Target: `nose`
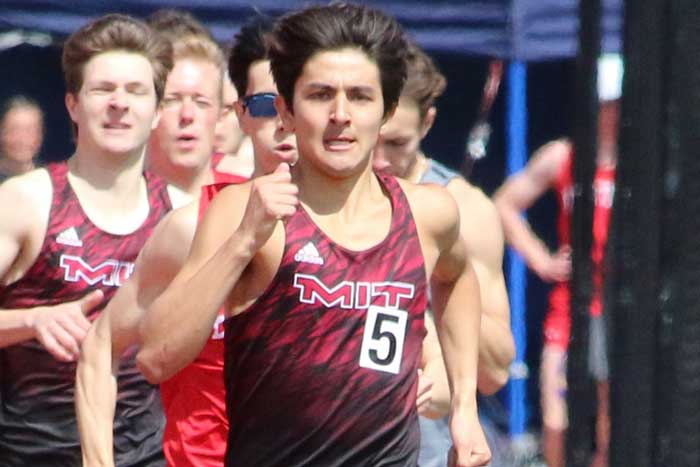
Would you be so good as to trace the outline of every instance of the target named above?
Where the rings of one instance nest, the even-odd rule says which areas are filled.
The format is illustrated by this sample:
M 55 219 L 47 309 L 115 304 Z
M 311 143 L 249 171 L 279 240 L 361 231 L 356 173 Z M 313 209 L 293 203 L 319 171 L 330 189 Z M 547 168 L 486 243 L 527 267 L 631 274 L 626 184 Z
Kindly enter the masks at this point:
M 338 93 L 334 101 L 332 106 L 330 118 L 333 123 L 340 124 L 345 124 L 349 123 L 350 117 L 348 111 L 346 97 L 342 93 Z
M 192 99 L 188 98 L 183 98 L 180 109 L 180 120 L 182 124 L 189 124 L 194 120 L 195 110 L 194 111 L 195 104 Z
M 117 88 L 112 92 L 110 102 L 109 101 L 110 108 L 117 110 L 125 110 L 128 106 L 127 99 L 125 91 L 123 89 Z

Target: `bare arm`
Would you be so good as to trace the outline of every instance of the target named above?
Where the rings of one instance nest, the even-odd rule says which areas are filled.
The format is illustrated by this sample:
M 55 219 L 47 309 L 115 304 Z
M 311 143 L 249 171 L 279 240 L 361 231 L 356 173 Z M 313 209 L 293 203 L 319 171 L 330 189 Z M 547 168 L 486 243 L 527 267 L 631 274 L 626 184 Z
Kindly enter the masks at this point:
M 505 236 L 508 243 L 522 255 L 527 265 L 544 280 L 549 281 L 565 280 L 568 278 L 567 257 L 568 252 L 564 251 L 559 257 L 552 255 L 547 247 L 531 229 L 527 222 L 521 217 L 521 213 L 533 205 L 545 192 L 552 187 L 571 150 L 570 144 L 564 140 L 547 143 L 535 153 L 524 170 L 508 178 L 494 196 L 494 202 L 502 219 Z
M 172 212 L 160 223 L 140 254 L 136 264 L 134 273 L 115 295 L 88 333 L 83 343 L 77 370 L 76 391 L 76 407 L 83 457 L 83 464 L 87 466 L 113 466 L 113 423 L 117 392 L 117 380 L 120 358 L 126 349 L 138 342 L 138 326 L 146 309 L 167 286 L 179 270 L 188 254 L 196 223 L 197 207 L 195 203 L 190 206 Z
M 420 407 L 419 414 L 428 418 L 435 419 L 443 418 L 449 413 L 450 403 L 450 391 L 445 366 L 434 320 L 431 312 L 426 312 L 425 317 L 425 325 L 427 332 L 423 342 L 422 361 L 421 366 L 422 372 L 421 377 L 431 383 L 430 394 L 430 399 L 424 407 Z
M 10 179 L 0 185 L 0 284 L 4 286 L 13 283 L 23 276 L 36 258 L 43 240 L 51 203 L 51 183 L 45 170 L 36 170 L 27 174 Z M 70 361 L 77 359 L 80 344 L 91 323 L 83 316 L 102 301 L 102 293 L 98 291 L 89 294 L 83 299 L 54 306 L 43 306 L 19 309 L 7 309 L 0 302 L 0 348 L 17 344 L 24 341 L 36 338 L 57 360 Z
M 479 392 L 486 394 L 493 394 L 507 382 L 509 375 L 509 367 L 515 355 L 515 347 L 510 325 L 510 312 L 507 293 L 502 269 L 504 241 L 500 218 L 492 202 L 478 189 L 469 185 L 462 178 L 451 181 L 447 188 L 458 203 L 460 211 L 460 232 L 479 282 L 481 302 L 481 327 L 479 348 L 478 383 Z
M 434 260 L 431 276 L 432 304 L 437 332 L 442 350 L 451 394 L 450 407 L 450 429 L 454 445 L 452 454 L 456 456 L 456 466 L 474 466 L 485 465 L 490 458 L 490 451 L 479 422 L 476 403 L 477 375 L 480 317 L 481 313 L 478 281 L 468 258 L 464 242 L 460 240 L 459 223 L 459 213 L 454 198 L 441 186 L 407 186 L 412 209 L 419 227 L 424 255 L 429 262 Z
M 281 218 L 292 214 L 297 206 L 296 186 L 292 185 L 288 165 L 282 164 L 278 170 L 247 184 L 231 186 L 221 192 L 212 203 L 202 223 L 197 230 L 190 255 L 181 270 L 166 290 L 150 307 L 140 326 L 142 345 L 136 361 L 149 382 L 159 382 L 171 376 L 193 360 L 205 344 L 219 309 L 226 301 L 241 275 L 256 252 L 266 241 Z

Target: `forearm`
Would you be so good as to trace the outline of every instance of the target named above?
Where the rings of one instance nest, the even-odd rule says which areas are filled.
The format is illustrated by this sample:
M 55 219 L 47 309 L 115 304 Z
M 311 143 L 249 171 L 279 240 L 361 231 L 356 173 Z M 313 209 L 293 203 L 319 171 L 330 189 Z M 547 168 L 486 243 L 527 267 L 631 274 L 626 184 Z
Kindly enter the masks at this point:
M 113 424 L 117 393 L 117 385 L 116 372 L 118 368 L 118 360 L 114 358 L 112 351 L 111 338 L 109 334 L 95 325 L 83 342 L 81 356 L 77 366 L 75 403 L 82 451 L 83 465 L 87 467 L 114 465 L 113 452 Z
M 0 348 L 6 347 L 17 344 L 36 337 L 36 333 L 34 325 L 37 309 L 33 308 L 28 308 L 24 309 L 0 309 Z
M 511 331 L 507 324 L 486 313 L 482 313 L 480 325 L 481 329 L 479 349 L 478 384 L 479 392 L 486 395 L 493 394 L 506 384 L 508 379 L 510 366 L 515 354 L 515 349 Z
M 180 276 L 153 302 L 140 325 L 141 347 L 137 357 L 139 368 L 149 381 L 156 383 L 167 379 L 195 359 L 205 344 L 211 333 L 212 327 L 218 312 L 252 257 L 253 249 L 250 242 L 234 233 L 202 267 L 189 277 Z
M 476 409 L 477 371 L 480 323 L 480 302 L 478 286 L 472 267 L 468 265 L 464 272 L 452 283 L 433 281 L 432 287 L 433 293 L 433 303 L 436 321 L 436 325 L 441 346 L 451 393 L 451 403 L 453 408 Z

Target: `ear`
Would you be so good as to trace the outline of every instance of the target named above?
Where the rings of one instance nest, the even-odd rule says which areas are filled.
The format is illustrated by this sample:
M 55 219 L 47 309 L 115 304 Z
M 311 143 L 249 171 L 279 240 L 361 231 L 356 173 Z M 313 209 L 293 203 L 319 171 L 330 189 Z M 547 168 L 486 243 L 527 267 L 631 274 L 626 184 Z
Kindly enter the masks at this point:
M 278 114 L 282 121 L 285 130 L 291 132 L 295 132 L 295 127 L 294 123 L 295 119 L 292 111 L 287 105 L 285 99 L 281 95 L 277 95 L 274 102 Z
M 161 118 L 162 112 L 162 108 L 159 104 L 156 109 L 156 111 L 151 127 L 152 130 L 155 130 L 158 126 Z
M 248 118 L 245 114 L 245 110 L 243 106 L 243 102 L 240 100 L 238 100 L 233 103 L 234 113 L 235 111 L 236 115 L 240 129 L 246 136 L 250 136 L 250 130 L 248 126 Z
M 421 139 L 423 139 L 427 134 L 432 127 L 434 123 L 436 116 L 437 111 L 435 106 L 431 106 L 422 121 L 421 126 Z
M 66 93 L 64 101 L 68 112 L 70 117 L 73 122 L 77 124 L 77 111 L 78 99 L 74 94 L 70 93 Z

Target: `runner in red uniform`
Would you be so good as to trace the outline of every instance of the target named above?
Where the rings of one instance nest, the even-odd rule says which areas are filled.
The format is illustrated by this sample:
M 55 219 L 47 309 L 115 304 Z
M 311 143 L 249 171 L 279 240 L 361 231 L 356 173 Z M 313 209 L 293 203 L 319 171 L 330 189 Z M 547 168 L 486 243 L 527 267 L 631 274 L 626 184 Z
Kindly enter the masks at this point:
M 281 19 L 276 28 L 271 47 L 271 67 L 281 95 L 275 102 L 286 127 L 295 131 L 300 157 L 292 172 L 283 163 L 272 175 L 224 189 L 213 202 L 199 228 L 188 260 L 166 291 L 153 302 L 141 325 L 143 344 L 138 357 L 143 371 L 151 380 L 163 379 L 191 361 L 199 352 L 222 304 L 232 318 L 226 329 L 226 380 L 232 399 L 227 407 L 231 426 L 226 465 L 416 465 L 419 435 L 415 405 L 418 363 L 422 338 L 427 278 L 431 278 L 437 323 L 453 392 L 451 428 L 455 443 L 453 461 L 457 465 L 484 465 L 490 458 L 476 414 L 476 371 L 479 318 L 478 285 L 459 237 L 459 216 L 453 199 L 442 187 L 414 185 L 372 173 L 371 157 L 380 129 L 398 101 L 405 76 L 405 39 L 396 22 L 375 10 L 350 4 L 308 8 Z
M 74 404 L 75 372 L 80 343 L 95 317 L 133 271 L 135 258 L 158 221 L 171 209 L 163 179 L 143 173 L 144 149 L 151 130 L 157 123 L 157 107 L 171 63 L 171 48 L 143 23 L 123 15 L 109 15 L 90 23 L 70 36 L 64 46 L 63 65 L 67 86 L 66 105 L 76 130 L 76 152 L 66 163 L 54 164 L 8 181 L 0 187 L 0 343 L 2 407 L 0 434 L 0 466 L 50 465 L 55 466 L 80 466 L 81 456 Z M 128 353 L 115 378 L 116 405 L 119 415 L 115 423 L 115 457 L 119 466 L 164 465 L 160 443 L 163 419 L 157 388 L 147 383 L 136 371 L 133 351 Z
M 136 272 L 86 338 L 82 348 L 90 350 L 79 365 L 80 397 L 78 401 L 78 412 L 89 416 L 82 434 L 87 463 L 111 459 L 111 444 L 108 439 L 111 428 L 113 398 L 106 398 L 111 368 L 115 367 L 124 348 L 138 341 L 138 321 L 145 306 L 161 292 L 186 258 L 197 220 L 213 197 L 225 184 L 203 186 L 200 200 L 173 212 L 150 240 L 139 260 Z M 228 425 L 225 410 L 225 390 L 223 382 L 223 312 L 215 322 L 207 343 L 194 362 L 160 385 L 167 422 L 163 443 L 168 465 L 202 467 L 223 465 Z M 263 26 L 256 24 L 243 27 L 236 37 L 231 59 L 245 72 L 234 74 L 246 84 L 241 95 L 253 95 L 265 92 L 276 93 L 264 47 L 265 37 L 271 29 L 271 22 Z M 284 161 L 291 163 L 296 161 L 295 143 L 292 134 L 284 130 L 276 115 L 270 115 L 271 103 L 264 115 L 258 114 L 259 108 L 243 110 L 239 117 L 255 142 L 259 173 Z M 212 81 L 201 76 L 196 89 L 208 89 Z M 278 149 L 282 142 L 290 145 L 284 152 Z M 166 95 L 171 83 L 169 78 Z M 179 67 L 176 58 L 175 71 Z M 206 131 L 213 132 L 211 125 Z M 250 48 L 255 52 L 246 54 Z M 264 64 L 266 68 L 253 65 Z
M 566 357 L 571 327 L 569 277 L 571 269 L 570 258 L 570 216 L 573 202 L 572 145 L 568 140 L 558 140 L 547 144 L 534 153 L 525 169 L 509 178 L 493 197 L 502 217 L 506 239 L 523 257 L 528 266 L 543 280 L 555 283 L 550 294 L 549 306 L 544 323 L 544 343 L 540 368 L 540 383 L 543 429 L 543 452 L 549 467 L 560 467 L 564 465 L 564 445 L 565 431 L 568 424 L 566 401 Z M 608 466 L 609 425 L 608 402 L 608 370 L 605 352 L 605 327 L 602 320 L 604 316 L 601 297 L 604 272 L 603 260 L 614 190 L 615 167 L 617 158 L 618 103 L 621 91 L 622 63 L 618 56 L 605 56 L 598 63 L 598 95 L 599 99 L 597 168 L 593 186 L 595 197 L 592 255 L 594 287 L 591 304 L 591 371 L 598 384 L 597 443 L 592 466 L 599 467 Z M 560 211 L 558 223 L 559 250 L 551 254 L 545 244 L 532 232 L 520 213 L 528 208 L 550 188 L 556 189 Z

